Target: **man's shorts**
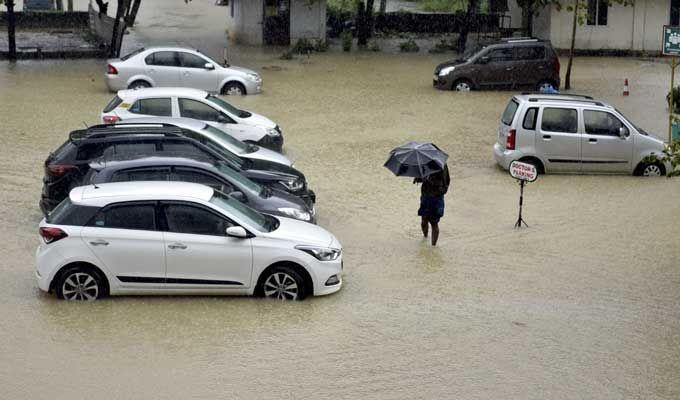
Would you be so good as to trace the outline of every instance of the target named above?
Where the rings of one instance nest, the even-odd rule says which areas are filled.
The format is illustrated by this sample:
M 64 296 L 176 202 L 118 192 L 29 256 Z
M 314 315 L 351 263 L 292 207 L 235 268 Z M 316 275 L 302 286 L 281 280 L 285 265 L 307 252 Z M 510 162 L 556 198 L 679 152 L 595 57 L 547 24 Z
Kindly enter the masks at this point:
M 445 203 L 444 202 L 444 196 L 421 196 L 420 207 L 418 211 L 418 215 L 422 217 L 426 217 L 429 221 L 434 223 L 438 223 L 440 219 L 444 214 Z

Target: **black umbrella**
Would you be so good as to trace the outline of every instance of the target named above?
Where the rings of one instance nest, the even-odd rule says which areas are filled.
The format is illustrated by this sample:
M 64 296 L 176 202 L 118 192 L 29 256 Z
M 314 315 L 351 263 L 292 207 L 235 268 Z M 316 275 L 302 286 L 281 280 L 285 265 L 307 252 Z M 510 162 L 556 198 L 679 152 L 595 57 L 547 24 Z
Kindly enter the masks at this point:
M 436 145 L 429 143 L 410 142 L 402 146 L 396 148 L 391 151 L 389 157 L 384 166 L 391 171 L 397 176 L 403 176 L 419 178 L 423 178 L 439 171 L 443 170 L 449 155 L 440 150 Z

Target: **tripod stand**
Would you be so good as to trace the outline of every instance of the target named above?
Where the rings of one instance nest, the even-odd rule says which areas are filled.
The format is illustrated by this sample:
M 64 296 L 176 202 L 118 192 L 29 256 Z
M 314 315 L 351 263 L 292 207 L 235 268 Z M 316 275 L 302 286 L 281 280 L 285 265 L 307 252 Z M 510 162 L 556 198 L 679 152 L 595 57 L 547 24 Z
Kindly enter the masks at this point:
M 523 196 L 523 190 L 526 182 L 524 180 L 520 180 L 520 189 L 519 210 L 519 214 L 518 219 L 514 226 L 515 229 L 521 228 L 522 224 L 523 224 L 527 227 L 529 227 L 527 223 L 523 220 L 522 216 Z

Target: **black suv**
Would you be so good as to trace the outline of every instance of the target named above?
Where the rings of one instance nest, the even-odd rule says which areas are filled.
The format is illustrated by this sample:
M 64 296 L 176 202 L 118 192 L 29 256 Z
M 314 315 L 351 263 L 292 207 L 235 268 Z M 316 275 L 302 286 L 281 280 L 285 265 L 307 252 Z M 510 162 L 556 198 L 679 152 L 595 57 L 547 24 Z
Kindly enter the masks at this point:
M 434 71 L 433 86 L 439 89 L 463 91 L 468 91 L 474 89 L 495 88 L 508 89 L 522 87 L 528 87 L 540 91 L 546 91 L 551 87 L 558 90 L 560 83 L 560 64 L 556 53 L 549 42 L 533 38 L 509 38 L 473 49 L 461 59 L 448 61 L 437 66 Z
M 100 125 L 71 132 L 68 140 L 48 156 L 45 162 L 45 175 L 43 179 L 43 189 L 39 206 L 45 215 L 67 196 L 72 188 L 79 185 L 83 177 L 89 171 L 89 164 L 92 160 L 102 157 L 112 157 L 116 155 L 140 155 L 157 156 L 180 155 L 191 158 L 208 159 L 222 162 L 252 180 L 269 187 L 281 189 L 299 197 L 309 203 L 315 203 L 315 193 L 308 189 L 305 177 L 300 171 L 285 165 L 259 160 L 251 160 L 241 159 L 228 152 L 208 146 L 184 135 L 181 129 L 176 127 L 141 126 L 119 127 L 108 125 Z

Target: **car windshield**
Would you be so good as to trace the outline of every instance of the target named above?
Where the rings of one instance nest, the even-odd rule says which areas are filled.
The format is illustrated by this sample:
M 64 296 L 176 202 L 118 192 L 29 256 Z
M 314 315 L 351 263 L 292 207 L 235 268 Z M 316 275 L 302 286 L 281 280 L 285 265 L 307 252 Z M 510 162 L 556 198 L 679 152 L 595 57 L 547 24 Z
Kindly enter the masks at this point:
M 215 166 L 220 172 L 230 178 L 230 181 L 237 183 L 241 187 L 246 189 L 255 195 L 259 196 L 264 192 L 264 187 L 242 175 L 232 168 L 227 164 L 222 162 L 218 162 Z
M 251 227 L 261 232 L 270 232 L 278 228 L 279 224 L 279 220 L 271 216 L 259 213 L 246 205 L 238 201 L 219 191 L 214 191 L 213 197 L 210 200 L 211 203 L 226 211 L 231 214 L 237 219 L 247 224 Z
M 619 114 L 629 123 L 640 133 L 646 136 L 649 136 L 649 133 L 644 130 L 632 122 L 619 110 L 615 108 L 615 109 L 617 112 Z
M 207 132 L 206 136 L 213 138 L 217 141 L 221 141 L 226 143 L 228 147 L 233 148 L 237 154 L 244 154 L 251 153 L 255 150 L 251 149 L 255 146 L 250 146 L 247 144 L 236 139 L 227 133 L 223 131 L 212 126 L 206 124 L 203 130 Z
M 476 45 L 464 52 L 463 59 L 467 61 L 471 61 L 469 60 L 487 46 L 480 45 Z
M 213 95 L 207 95 L 206 99 L 216 105 L 226 110 L 230 113 L 236 115 L 241 118 L 246 118 L 252 115 L 248 112 L 237 108 L 225 101 Z

